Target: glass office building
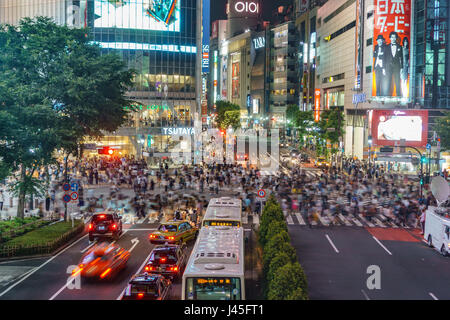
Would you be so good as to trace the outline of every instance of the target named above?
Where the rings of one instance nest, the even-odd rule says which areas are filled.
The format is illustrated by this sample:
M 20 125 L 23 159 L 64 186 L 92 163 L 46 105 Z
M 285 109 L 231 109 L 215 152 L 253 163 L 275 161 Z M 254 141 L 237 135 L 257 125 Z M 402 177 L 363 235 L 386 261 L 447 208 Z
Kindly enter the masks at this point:
M 166 128 L 192 128 L 194 115 L 196 111 L 196 56 L 197 50 L 196 29 L 197 21 L 196 12 L 197 0 L 41 0 L 0 0 L 0 23 L 17 24 L 22 17 L 49 16 L 58 23 L 76 27 L 89 27 L 94 42 L 100 45 L 104 53 L 118 53 L 136 73 L 134 84 L 127 94 L 138 106 L 138 111 L 130 113 L 130 117 L 124 126 L 113 134 L 109 134 L 101 141 L 96 143 L 97 147 L 109 145 L 116 148 L 123 153 L 130 153 L 139 156 L 164 156 L 179 143 L 167 132 L 177 132 Z M 190 132 L 189 130 L 184 130 L 178 132 Z

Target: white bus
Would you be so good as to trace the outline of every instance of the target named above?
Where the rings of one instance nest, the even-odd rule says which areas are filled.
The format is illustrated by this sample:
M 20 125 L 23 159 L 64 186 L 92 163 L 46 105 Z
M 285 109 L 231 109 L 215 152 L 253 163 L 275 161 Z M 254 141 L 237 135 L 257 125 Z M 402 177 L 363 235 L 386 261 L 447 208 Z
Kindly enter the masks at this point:
M 184 272 L 182 279 L 182 300 L 245 300 L 244 233 L 243 228 L 223 227 L 209 227 L 201 229 L 198 237 Z
M 212 227 L 217 226 L 242 227 L 242 202 L 240 199 L 227 197 L 220 198 L 212 198 L 209 203 L 204 217 L 202 221 L 202 226 Z

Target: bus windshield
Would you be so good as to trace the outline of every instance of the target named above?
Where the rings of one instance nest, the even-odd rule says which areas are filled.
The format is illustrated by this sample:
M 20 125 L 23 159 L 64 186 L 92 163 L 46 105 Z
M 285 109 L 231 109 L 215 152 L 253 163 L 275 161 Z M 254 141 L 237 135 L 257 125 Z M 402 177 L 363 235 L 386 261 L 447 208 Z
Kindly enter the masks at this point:
M 240 227 L 240 222 L 238 221 L 219 220 L 218 220 L 204 220 L 203 225 L 204 226 L 225 226 L 236 227 Z
M 185 295 L 187 300 L 241 300 L 241 291 L 240 278 L 197 277 L 199 278 L 186 278 L 186 291 Z

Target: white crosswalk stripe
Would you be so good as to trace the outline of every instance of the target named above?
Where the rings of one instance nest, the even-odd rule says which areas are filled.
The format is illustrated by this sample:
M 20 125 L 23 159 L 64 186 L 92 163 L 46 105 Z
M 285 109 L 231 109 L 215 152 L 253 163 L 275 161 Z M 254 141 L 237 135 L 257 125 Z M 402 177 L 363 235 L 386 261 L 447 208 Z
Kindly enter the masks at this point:
M 322 225 L 328 226 L 330 223 L 330 221 L 328 217 L 326 216 L 324 217 L 319 214 L 318 217 Z
M 380 227 L 385 227 L 387 226 L 383 224 L 377 217 L 373 217 L 372 220 L 373 222 L 374 220 L 375 224 L 379 226 Z
M 306 224 L 303 218 L 299 212 L 296 212 L 295 215 L 300 225 L 306 225 Z
M 378 215 L 374 217 L 370 221 L 361 214 L 356 215 L 354 214 L 349 214 L 345 216 L 343 214 L 333 215 L 329 213 L 322 215 L 318 215 L 318 220 L 311 220 L 311 225 L 316 226 L 322 226 L 326 227 L 331 226 L 346 226 L 369 227 L 396 228 L 400 228 L 411 229 L 410 225 L 405 227 L 398 225 L 393 221 L 389 221 L 388 217 Z M 307 224 L 302 214 L 298 212 L 294 212 L 295 218 L 289 214 L 286 219 L 288 225 L 301 225 L 303 226 Z
M 365 223 L 370 227 L 375 227 L 372 223 L 365 218 L 362 214 L 358 214 L 358 215 L 363 222 Z
M 347 220 L 340 212 L 338 215 L 341 220 L 343 221 L 346 226 L 351 226 L 352 224 L 348 221 Z
M 294 223 L 293 219 L 291 215 L 288 215 L 286 218 L 287 222 L 289 225 L 293 225 Z

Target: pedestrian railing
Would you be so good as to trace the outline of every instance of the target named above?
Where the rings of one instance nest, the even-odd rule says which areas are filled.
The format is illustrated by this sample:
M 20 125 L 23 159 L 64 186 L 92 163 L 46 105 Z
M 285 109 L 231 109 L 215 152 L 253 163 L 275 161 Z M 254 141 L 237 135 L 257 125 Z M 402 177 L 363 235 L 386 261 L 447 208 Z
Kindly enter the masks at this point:
M 83 232 L 84 228 L 84 224 L 81 224 L 77 227 L 69 231 L 52 241 L 45 243 L 33 243 L 25 245 L 16 245 L 6 246 L 0 247 L 0 258 L 6 258 L 19 256 L 23 256 L 43 254 L 49 254 L 53 252 L 71 239 L 79 233 Z

